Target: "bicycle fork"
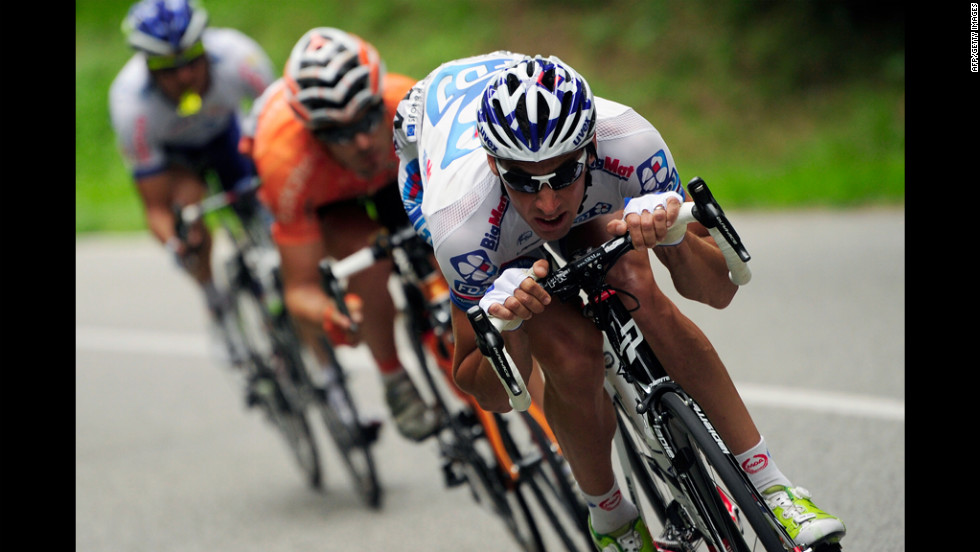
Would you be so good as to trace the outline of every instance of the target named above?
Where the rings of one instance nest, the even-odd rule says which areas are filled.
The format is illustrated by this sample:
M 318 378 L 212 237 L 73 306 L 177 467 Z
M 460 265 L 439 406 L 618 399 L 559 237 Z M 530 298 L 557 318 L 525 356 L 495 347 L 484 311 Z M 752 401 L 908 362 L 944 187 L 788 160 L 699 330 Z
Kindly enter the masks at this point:
M 700 533 L 688 511 L 696 506 L 686 498 L 690 493 L 681 487 L 686 485 L 686 461 L 678 456 L 678 451 L 664 429 L 664 421 L 658 413 L 656 403 L 665 392 L 677 391 L 677 387 L 669 377 L 652 351 L 614 290 L 604 290 L 587 312 L 603 331 L 605 372 L 604 387 L 614 402 L 616 411 L 623 414 L 622 424 L 618 427 L 614 442 L 629 492 L 638 505 L 640 496 L 633 467 L 628 459 L 632 456 L 644 464 L 646 468 L 658 475 L 670 494 L 650 498 L 650 503 L 664 527 L 662 533 L 654 541 L 665 550 L 684 552 L 695 550 L 700 541 Z M 627 450 L 628 443 L 623 430 L 633 432 L 643 445 L 643 450 Z M 659 488 L 650 490 L 659 494 Z

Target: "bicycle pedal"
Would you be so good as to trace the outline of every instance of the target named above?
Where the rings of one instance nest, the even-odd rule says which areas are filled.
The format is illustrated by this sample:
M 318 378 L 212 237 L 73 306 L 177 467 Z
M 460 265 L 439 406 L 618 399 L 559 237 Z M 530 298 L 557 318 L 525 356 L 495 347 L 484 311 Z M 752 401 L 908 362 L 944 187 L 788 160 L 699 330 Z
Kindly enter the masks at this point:
M 247 408 L 250 409 L 259 406 L 262 402 L 261 398 L 251 392 L 246 393 L 245 402 Z
M 371 421 L 359 423 L 361 431 L 365 444 L 369 445 L 377 441 L 382 426 L 382 422 L 375 420 L 371 420 Z
M 269 379 L 259 376 L 250 379 L 246 387 L 246 406 L 253 407 L 262 403 L 271 401 L 274 397 L 275 391 L 275 383 Z
M 821 543 L 817 543 L 811 547 L 805 550 L 804 552 L 842 552 L 842 548 L 839 542 L 825 542 Z
M 656 552 L 695 552 L 699 543 L 699 539 L 693 542 L 689 542 L 669 536 L 665 534 L 652 539 Z M 707 546 L 711 550 L 711 546 Z
M 461 475 L 456 472 L 453 468 L 453 462 L 444 462 L 442 467 L 445 483 L 448 488 L 453 488 L 461 485 L 467 482 L 467 478 L 465 474 Z
M 321 402 L 325 402 L 327 399 L 327 393 L 326 388 L 317 386 L 312 386 L 312 394 L 315 400 Z

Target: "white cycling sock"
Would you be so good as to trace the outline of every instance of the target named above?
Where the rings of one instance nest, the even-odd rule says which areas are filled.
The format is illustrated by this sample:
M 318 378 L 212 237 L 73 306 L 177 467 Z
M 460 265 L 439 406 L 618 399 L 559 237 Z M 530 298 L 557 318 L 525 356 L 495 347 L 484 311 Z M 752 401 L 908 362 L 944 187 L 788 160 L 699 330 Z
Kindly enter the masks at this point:
M 612 488 L 604 494 L 599 496 L 594 496 L 582 493 L 588 504 L 592 526 L 597 533 L 606 534 L 622 527 L 636 518 L 639 514 L 635 505 L 621 493 L 618 482 L 614 481 Z
M 774 485 L 793 486 L 787 477 L 781 472 L 770 454 L 764 438 L 761 438 L 757 445 L 745 452 L 736 455 L 736 459 L 755 487 L 761 492 Z

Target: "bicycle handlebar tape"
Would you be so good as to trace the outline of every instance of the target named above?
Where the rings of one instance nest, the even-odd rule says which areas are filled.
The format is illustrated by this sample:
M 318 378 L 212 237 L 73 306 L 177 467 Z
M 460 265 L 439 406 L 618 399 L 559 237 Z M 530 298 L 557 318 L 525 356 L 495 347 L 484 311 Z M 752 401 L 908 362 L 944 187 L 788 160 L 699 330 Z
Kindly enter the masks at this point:
M 475 331 L 477 343 L 481 352 L 489 361 L 499 379 L 507 392 L 511 406 L 518 411 L 524 412 L 530 407 L 531 401 L 530 396 L 522 377 L 518 371 L 512 368 L 513 365 L 504 347 L 502 336 L 491 322 L 486 312 L 479 305 L 475 305 L 467 310 L 467 315 Z

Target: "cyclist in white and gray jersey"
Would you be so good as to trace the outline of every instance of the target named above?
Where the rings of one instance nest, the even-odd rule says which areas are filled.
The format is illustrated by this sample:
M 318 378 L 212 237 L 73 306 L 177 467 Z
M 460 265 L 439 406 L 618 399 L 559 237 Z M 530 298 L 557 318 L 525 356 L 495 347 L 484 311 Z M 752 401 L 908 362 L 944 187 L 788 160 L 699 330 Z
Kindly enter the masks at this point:
M 444 63 L 411 90 L 401 102 L 394 123 L 403 201 L 418 233 L 429 240 L 452 291 L 452 315 L 455 350 L 453 369 L 455 383 L 488 410 L 509 411 L 507 395 L 478 346 L 465 312 L 473 304 L 508 322 L 502 338 L 526 382 L 535 360 L 544 375 L 543 407 L 589 507 L 589 527 L 597 550 L 651 552 L 675 546 L 668 534 L 653 540 L 633 503 L 620 490 L 610 459 L 616 417 L 603 386 L 602 340 L 598 329 L 573 304 L 554 301 L 530 275 L 544 278 L 549 268 L 539 252 L 546 242 L 567 255 L 629 232 L 635 247 L 610 268 L 605 281 L 634 300 L 633 319 L 670 375 L 698 401 L 750 479 L 799 545 L 839 540 L 846 530 L 840 519 L 821 510 L 780 471 L 710 341 L 660 289 L 652 274 L 649 250 L 665 265 L 680 296 L 719 308 L 727 306 L 736 294 L 720 249 L 700 223 L 671 228 L 686 197 L 672 157 L 658 130 L 631 108 L 593 96 L 587 82 L 560 59 L 498 52 Z
M 208 13 L 194 0 L 141 0 L 131 7 L 122 25 L 129 45 L 135 52 L 113 81 L 109 93 L 109 109 L 119 151 L 136 185 L 150 233 L 174 255 L 179 265 L 200 285 L 209 309 L 214 337 L 220 337 L 219 325 L 228 306 L 228 299 L 214 286 L 211 265 L 211 237 L 204 224 L 194 224 L 183 241 L 176 234 L 174 207 L 191 204 L 218 190 L 209 190 L 209 181 L 224 190 L 249 187 L 256 173 L 253 162 L 238 150 L 245 110 L 273 80 L 275 71 L 267 55 L 255 41 L 235 29 L 208 28 Z M 234 206 L 243 220 L 262 211 L 254 197 Z M 217 354 L 226 358 L 223 345 Z
M 431 241 L 451 288 L 454 303 L 464 310 L 477 303 L 499 273 L 512 265 L 529 266 L 531 261 L 541 257 L 535 251 L 544 241 L 521 215 L 510 208 L 510 200 L 499 178 L 491 172 L 476 132 L 476 111 L 487 83 L 502 67 L 524 57 L 516 53 L 498 52 L 446 63 L 415 87 L 400 107 L 403 129 L 396 134 L 396 146 L 409 161 L 401 163 L 404 202 L 419 232 Z M 587 167 L 585 195 L 575 211 L 573 226 L 623 208 L 627 198 L 655 192 L 684 192 L 670 152 L 659 132 L 633 109 L 602 98 L 595 98 L 597 118 L 595 147 Z M 426 173 L 420 175 L 415 158 L 425 159 Z M 414 124 L 414 136 L 406 135 Z M 425 113 L 424 122 L 415 114 Z M 479 150 L 480 155 L 467 155 Z
M 221 139 L 220 145 L 230 145 L 228 151 L 215 151 L 228 156 L 212 160 L 220 172 L 233 178 L 235 165 L 247 161 L 237 151 L 240 126 L 244 117 L 244 107 L 260 95 L 274 77 L 274 70 L 266 54 L 256 42 L 238 30 L 227 28 L 207 28 L 200 39 L 209 64 L 210 84 L 205 94 L 183 96 L 183 105 L 169 97 L 155 84 L 144 53 L 138 52 L 131 57 L 114 80 L 110 89 L 110 112 L 119 147 L 134 179 L 165 171 L 176 156 L 183 161 L 216 146 L 215 139 Z M 223 178 L 222 185 L 233 186 L 236 182 L 225 183 Z M 238 169 L 243 177 L 246 170 Z

